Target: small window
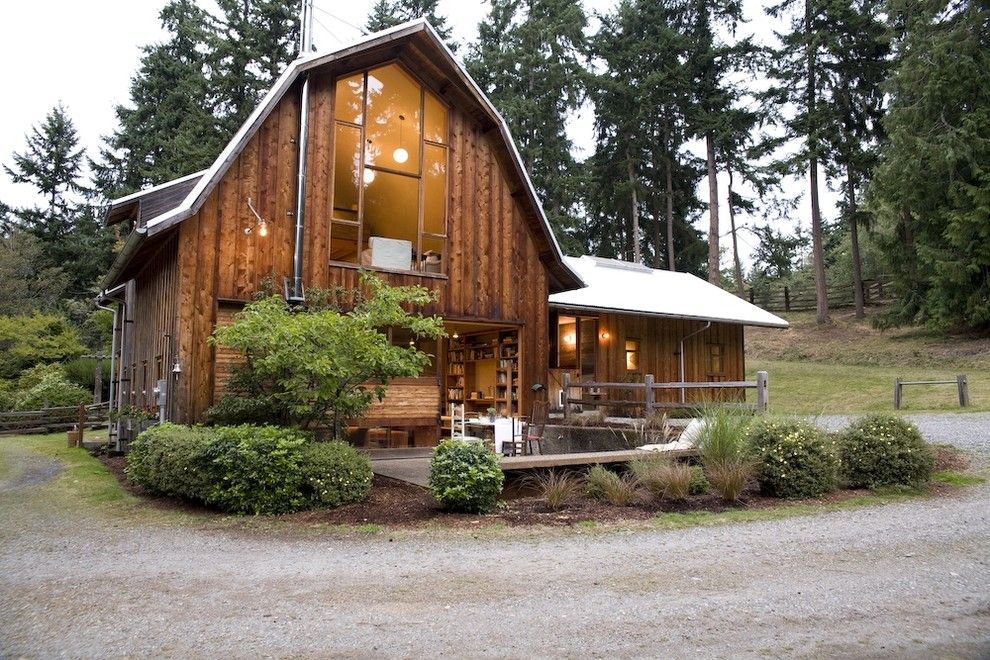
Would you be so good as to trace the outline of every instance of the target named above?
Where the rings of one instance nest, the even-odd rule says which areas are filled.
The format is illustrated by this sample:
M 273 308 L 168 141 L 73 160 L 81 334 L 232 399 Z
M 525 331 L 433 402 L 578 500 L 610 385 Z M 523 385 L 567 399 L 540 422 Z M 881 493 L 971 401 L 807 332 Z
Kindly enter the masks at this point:
M 626 370 L 633 372 L 639 370 L 639 357 L 640 341 L 637 339 L 626 339 L 625 344 Z
M 708 356 L 708 375 L 713 376 L 719 376 L 724 374 L 724 365 L 723 344 L 708 344 L 709 351 Z

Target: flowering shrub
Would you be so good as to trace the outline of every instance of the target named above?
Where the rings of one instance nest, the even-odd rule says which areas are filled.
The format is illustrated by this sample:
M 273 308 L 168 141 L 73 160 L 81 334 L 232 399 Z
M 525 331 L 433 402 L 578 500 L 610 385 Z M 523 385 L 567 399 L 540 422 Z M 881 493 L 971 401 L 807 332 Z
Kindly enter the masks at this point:
M 766 420 L 752 428 L 748 436 L 750 444 L 758 463 L 756 473 L 762 492 L 773 496 L 791 498 L 820 496 L 837 488 L 839 472 L 839 460 L 835 442 L 819 429 L 805 422 Z
M 457 440 L 446 440 L 435 449 L 432 461 L 429 482 L 431 493 L 444 510 L 472 513 L 482 513 L 492 510 L 497 503 L 503 487 L 504 477 L 498 458 L 493 452 L 480 445 L 470 444 Z
M 342 442 L 312 443 L 304 449 L 302 464 L 303 489 L 315 507 L 334 507 L 361 501 L 366 497 L 371 487 L 373 475 L 369 459 L 352 447 Z
M 855 421 L 840 435 L 839 446 L 843 467 L 843 477 L 850 486 L 871 488 L 888 485 L 915 485 L 925 482 L 929 479 L 934 468 L 934 453 L 924 440 L 916 427 L 908 421 L 892 415 L 875 414 L 867 416 Z

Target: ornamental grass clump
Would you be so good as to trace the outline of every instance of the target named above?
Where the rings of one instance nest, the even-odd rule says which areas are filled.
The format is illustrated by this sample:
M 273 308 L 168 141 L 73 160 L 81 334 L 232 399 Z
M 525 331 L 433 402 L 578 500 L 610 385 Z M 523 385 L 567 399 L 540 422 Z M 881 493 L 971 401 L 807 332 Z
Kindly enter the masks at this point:
M 580 477 L 570 473 L 549 470 L 538 473 L 527 478 L 523 484 L 535 489 L 538 497 L 544 501 L 551 510 L 557 511 L 564 507 L 566 503 L 575 497 L 584 490 L 584 482 Z
M 692 476 L 691 466 L 685 463 L 675 461 L 659 452 L 642 452 L 646 455 L 629 462 L 629 468 L 640 484 L 655 497 L 661 500 L 685 500 L 689 493 Z
M 620 475 L 599 465 L 591 467 L 585 477 L 585 481 L 588 495 L 594 498 L 608 503 L 614 506 L 623 507 L 629 506 L 635 502 L 638 491 L 638 482 L 634 474 L 628 473 Z
M 322 508 L 330 508 L 362 501 L 367 497 L 372 485 L 373 474 L 369 458 L 346 443 L 336 441 L 321 443 L 311 443 L 304 449 L 301 469 L 302 489 L 313 507 Z
M 697 443 L 705 475 L 710 485 L 725 502 L 736 502 L 742 494 L 754 471 L 754 463 L 749 453 L 746 435 L 752 421 L 751 417 L 725 407 L 710 407 L 702 412 L 702 427 L 699 433 Z
M 916 427 L 902 418 L 884 414 L 875 414 L 859 418 L 839 435 L 839 451 L 842 462 L 842 477 L 849 486 L 872 488 L 895 485 L 919 486 L 929 480 L 934 468 L 934 451 L 924 440 Z
M 757 459 L 756 475 L 762 491 L 768 495 L 787 498 L 816 497 L 837 489 L 839 480 L 839 460 L 836 442 L 815 426 L 802 421 L 783 421 L 770 419 L 761 422 L 751 429 L 748 440 Z
M 435 449 L 431 465 L 429 482 L 430 492 L 444 510 L 453 512 L 484 513 L 491 511 L 497 505 L 503 487 L 504 477 L 498 458 L 493 452 L 478 444 L 471 444 L 458 440 L 446 440 Z

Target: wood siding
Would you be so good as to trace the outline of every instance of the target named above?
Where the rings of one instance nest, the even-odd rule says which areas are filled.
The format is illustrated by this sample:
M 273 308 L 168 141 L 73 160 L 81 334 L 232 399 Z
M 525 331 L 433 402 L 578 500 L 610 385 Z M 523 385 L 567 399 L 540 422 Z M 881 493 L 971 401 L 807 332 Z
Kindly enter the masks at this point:
M 199 420 L 219 389 L 214 349 L 206 343 L 218 320 L 218 300 L 248 300 L 266 277 L 273 276 L 278 287 L 292 273 L 297 145 L 300 91 L 298 84 L 281 100 L 248 143 L 199 212 L 179 225 L 178 349 L 183 368 L 178 397 L 179 420 L 188 422 Z M 384 272 L 382 278 L 395 285 L 419 284 L 439 293 L 438 302 L 425 311 L 453 320 L 521 323 L 522 391 L 546 379 L 548 276 L 528 222 L 534 212 L 516 199 L 517 185 L 503 167 L 504 148 L 497 133 L 486 128 L 468 112 L 455 107 L 450 109 L 447 272 L 444 277 Z M 358 269 L 328 262 L 333 160 L 333 71 L 319 70 L 310 75 L 310 125 L 307 175 L 303 280 L 306 287 L 357 286 Z M 256 224 L 247 204 L 248 197 L 268 224 L 268 237 L 244 231 Z

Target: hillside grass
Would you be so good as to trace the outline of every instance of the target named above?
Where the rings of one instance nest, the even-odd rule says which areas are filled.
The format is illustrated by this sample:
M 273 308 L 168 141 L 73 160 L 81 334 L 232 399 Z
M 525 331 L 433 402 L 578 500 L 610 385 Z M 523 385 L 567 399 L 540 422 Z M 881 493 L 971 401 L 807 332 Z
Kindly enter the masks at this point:
M 791 323 L 790 329 L 747 328 L 747 377 L 754 378 L 757 370 L 767 370 L 770 380 L 770 407 L 773 412 L 787 414 L 850 414 L 893 410 L 894 379 L 915 380 L 951 380 L 959 373 L 967 374 L 971 407 L 960 409 L 955 385 L 905 386 L 902 411 L 990 411 L 990 337 L 944 335 L 919 328 L 909 328 L 883 332 L 873 329 L 868 319 L 857 322 L 851 311 L 833 314 L 833 325 L 818 327 L 813 313 L 796 313 L 781 315 Z

